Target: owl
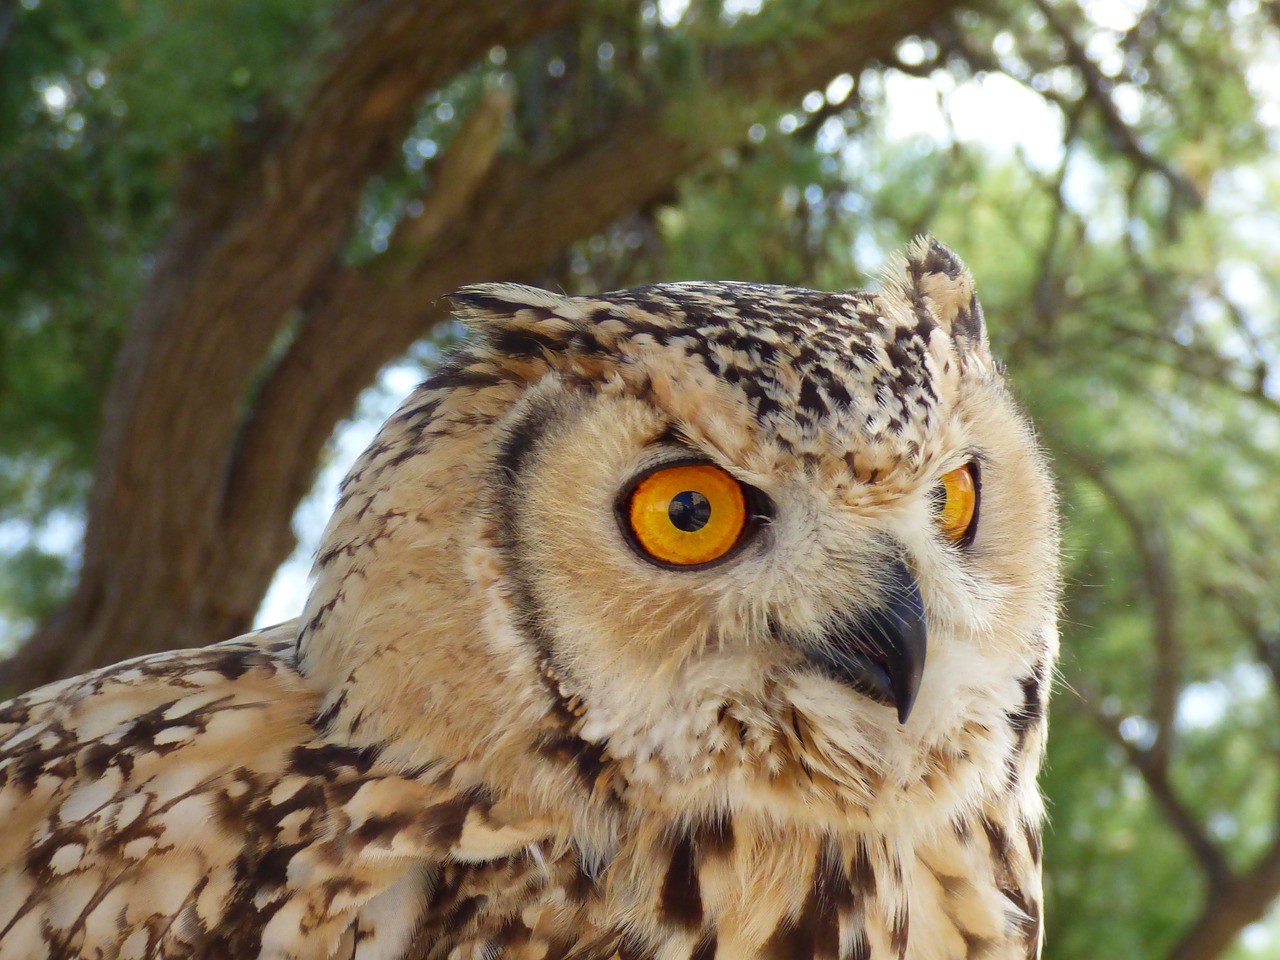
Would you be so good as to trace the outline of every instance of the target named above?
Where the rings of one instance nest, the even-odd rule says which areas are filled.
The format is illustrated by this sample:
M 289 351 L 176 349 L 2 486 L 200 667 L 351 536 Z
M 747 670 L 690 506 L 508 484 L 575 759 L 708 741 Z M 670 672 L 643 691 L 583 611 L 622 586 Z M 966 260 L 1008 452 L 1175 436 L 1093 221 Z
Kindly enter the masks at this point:
M 1002 960 L 1039 954 L 1042 803 L 1036 785 L 1057 642 L 1058 546 L 1053 488 L 1030 426 L 1007 393 L 966 268 L 944 245 L 923 237 L 892 263 L 877 292 L 828 292 L 746 283 L 664 283 L 587 299 L 507 283 L 466 287 L 451 299 L 473 334 L 391 417 L 348 475 L 314 563 L 314 584 L 301 619 L 207 648 L 144 657 L 34 691 L 0 708 L 0 957 L 496 960 Z

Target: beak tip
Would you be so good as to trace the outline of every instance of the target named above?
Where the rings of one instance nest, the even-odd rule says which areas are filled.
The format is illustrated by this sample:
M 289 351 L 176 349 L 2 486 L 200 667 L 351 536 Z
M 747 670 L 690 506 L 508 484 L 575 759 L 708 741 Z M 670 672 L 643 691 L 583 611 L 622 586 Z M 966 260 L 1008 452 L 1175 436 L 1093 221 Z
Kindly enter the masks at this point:
M 893 673 L 893 700 L 897 710 L 899 725 L 906 725 L 917 700 L 923 676 L 924 659 L 926 647 L 926 633 L 923 623 L 923 613 L 921 609 L 921 618 L 909 624 L 904 624 L 903 646 L 909 652 L 900 665 L 900 671 Z
M 899 725 L 905 726 L 913 710 L 922 681 L 927 648 L 927 633 L 923 601 L 918 582 L 904 562 L 898 559 L 889 567 L 888 602 L 884 608 L 859 613 L 845 619 L 827 635 L 828 643 L 810 651 L 810 655 L 856 689 L 882 704 L 895 709 Z
M 897 713 L 899 725 L 905 725 L 913 711 L 914 706 L 917 700 L 917 695 L 919 687 L 919 679 L 914 682 L 900 685 L 894 692 L 894 703 Z

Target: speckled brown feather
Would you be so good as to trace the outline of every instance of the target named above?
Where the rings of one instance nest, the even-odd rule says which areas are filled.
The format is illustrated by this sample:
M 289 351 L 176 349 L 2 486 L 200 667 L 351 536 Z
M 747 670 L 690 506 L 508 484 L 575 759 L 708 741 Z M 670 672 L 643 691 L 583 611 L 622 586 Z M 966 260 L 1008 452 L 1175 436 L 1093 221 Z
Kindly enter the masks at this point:
M 922 239 L 888 272 L 880 293 L 828 293 L 746 284 L 673 284 L 578 299 L 507 284 L 467 288 L 454 301 L 476 336 L 406 401 L 350 472 L 316 562 L 316 584 L 301 621 L 207 649 L 154 656 L 31 693 L 0 710 L 0 957 L 575 958 L 579 960 L 950 960 L 1036 957 L 1040 931 L 1038 767 L 1044 746 L 1044 707 L 1056 648 L 1057 544 L 1051 488 L 1028 426 L 1006 396 L 967 272 L 944 246 Z M 768 497 L 774 513 L 728 562 L 685 572 L 645 563 L 620 535 L 615 503 L 629 476 L 678 455 L 713 461 Z M 840 617 L 885 603 L 885 564 L 906 561 L 924 596 L 930 641 L 923 683 L 910 721 L 824 674 L 802 655 Z M 937 477 L 969 459 L 981 463 L 983 496 L 977 539 L 963 551 L 939 538 L 930 503 Z
M 404 865 L 520 851 L 547 831 L 529 823 L 515 830 L 494 820 L 494 798 L 451 788 L 448 769 L 393 772 L 379 767 L 374 751 L 354 749 L 319 738 L 310 723 L 316 701 L 293 669 L 294 633 L 279 629 L 186 654 L 147 657 L 37 691 L 0 709 L 0 786 L 5 827 L 0 844 L 0 957 L 71 956 L 240 956 L 329 957 L 344 937 L 379 938 L 395 957 L 416 928 L 412 910 L 360 927 L 362 915 L 387 913 L 377 898 L 412 902 L 425 896 L 426 877 Z

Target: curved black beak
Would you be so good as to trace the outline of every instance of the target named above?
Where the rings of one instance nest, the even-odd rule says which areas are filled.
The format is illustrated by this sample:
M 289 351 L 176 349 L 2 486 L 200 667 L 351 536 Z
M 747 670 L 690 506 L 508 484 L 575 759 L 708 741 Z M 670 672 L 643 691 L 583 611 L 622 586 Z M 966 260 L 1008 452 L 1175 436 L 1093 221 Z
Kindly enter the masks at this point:
M 810 645 L 807 654 L 832 678 L 847 684 L 872 699 L 896 708 L 900 723 L 905 723 L 910 715 L 922 679 L 927 647 L 927 636 L 922 596 L 916 579 L 901 559 L 896 559 L 887 568 L 885 606 L 843 615 L 826 633 L 821 640 Z

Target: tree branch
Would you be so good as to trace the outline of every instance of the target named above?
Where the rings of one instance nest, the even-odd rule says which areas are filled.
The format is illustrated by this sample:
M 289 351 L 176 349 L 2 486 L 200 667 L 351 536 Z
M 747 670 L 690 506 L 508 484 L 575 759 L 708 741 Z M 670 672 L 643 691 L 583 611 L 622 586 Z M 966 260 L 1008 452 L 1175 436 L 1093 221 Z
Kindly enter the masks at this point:
M 1101 115 L 1104 126 L 1117 149 L 1133 158 L 1138 165 L 1158 172 L 1179 193 L 1198 208 L 1203 202 L 1203 198 L 1194 184 L 1168 163 L 1152 153 L 1140 143 L 1135 132 L 1121 116 L 1109 92 L 1111 81 L 1105 76 L 1079 43 L 1070 29 L 1047 0 L 1032 0 L 1051 28 L 1063 42 L 1067 61 L 1078 70 L 1092 103 L 1096 105 Z
M 1167 770 L 1154 763 L 1150 751 L 1143 749 L 1125 737 L 1120 730 L 1120 718 L 1105 711 L 1097 705 L 1095 696 L 1074 689 L 1077 698 L 1096 727 L 1124 752 L 1130 764 L 1139 772 L 1150 793 L 1171 826 L 1181 838 L 1206 875 L 1211 897 L 1231 882 L 1230 868 L 1223 854 L 1205 831 L 1193 813 L 1181 801 L 1168 778 Z
M 1169 955 L 1168 960 L 1215 960 L 1223 955 L 1245 927 L 1262 919 L 1280 895 L 1280 839 L 1250 870 L 1235 876 L 1227 883 L 1212 892 L 1196 920 Z
M 1167 960 L 1214 960 L 1223 954 L 1244 927 L 1262 918 L 1280 895 L 1280 809 L 1272 825 L 1272 843 L 1251 869 L 1234 873 L 1221 848 L 1212 840 L 1192 810 L 1180 798 L 1169 777 L 1172 725 L 1180 691 L 1180 647 L 1177 635 L 1177 614 L 1172 602 L 1176 594 L 1163 540 L 1155 524 L 1140 514 L 1116 488 L 1100 464 L 1072 452 L 1069 460 L 1103 492 L 1128 528 L 1144 561 L 1146 588 L 1152 599 L 1156 619 L 1157 677 L 1153 696 L 1158 735 L 1147 750 L 1122 735 L 1119 718 L 1097 706 L 1097 698 L 1076 690 L 1077 697 L 1096 726 L 1124 752 L 1131 766 L 1139 773 L 1155 803 L 1201 867 L 1207 884 L 1206 901 L 1193 922 Z M 1280 670 L 1267 659 L 1268 646 L 1260 630 L 1249 630 L 1260 653 L 1273 671 Z
M 1064 112 L 1066 122 L 1063 138 L 1065 147 L 1059 165 L 1047 187 L 1053 198 L 1054 206 L 1049 232 L 1038 260 L 1037 278 L 1034 286 L 1033 303 L 1035 316 L 1038 323 L 1038 335 L 1047 343 L 1062 309 L 1054 267 L 1060 247 L 1065 223 L 1072 215 L 1064 193 L 1064 186 L 1071 156 L 1072 145 L 1078 131 L 1082 112 L 1078 105 Z
M 233 157 L 221 171 L 193 168 L 173 226 L 161 247 L 108 395 L 79 583 L 68 605 L 0 669 L 0 685 L 20 689 L 113 659 L 162 647 L 205 643 L 226 631 L 246 629 L 271 573 L 293 546 L 288 522 L 267 524 L 233 563 L 218 557 L 225 544 L 219 521 L 229 464 L 249 388 L 288 315 L 331 264 L 351 226 L 365 183 L 396 157 L 420 99 L 498 43 L 516 43 L 572 15 L 573 0 L 470 2 L 466 0 L 364 0 L 349 7 L 340 24 L 347 41 L 329 73 L 293 124 L 249 156 Z M 290 490 L 305 490 L 306 474 L 283 481 Z M 270 484 L 275 472 L 269 469 L 259 479 Z
M 1095 460 L 1078 452 L 1066 451 L 1071 463 L 1097 487 L 1112 505 L 1126 527 L 1142 561 L 1144 587 L 1150 600 L 1153 619 L 1153 643 L 1156 654 L 1156 674 L 1152 700 L 1152 710 L 1156 733 L 1150 748 L 1143 752 L 1143 760 L 1162 780 L 1166 775 L 1175 733 L 1174 724 L 1181 687 L 1182 665 L 1182 649 L 1178 626 L 1180 612 L 1178 592 L 1162 528 L 1157 521 L 1142 516 L 1114 484 L 1103 466 Z

